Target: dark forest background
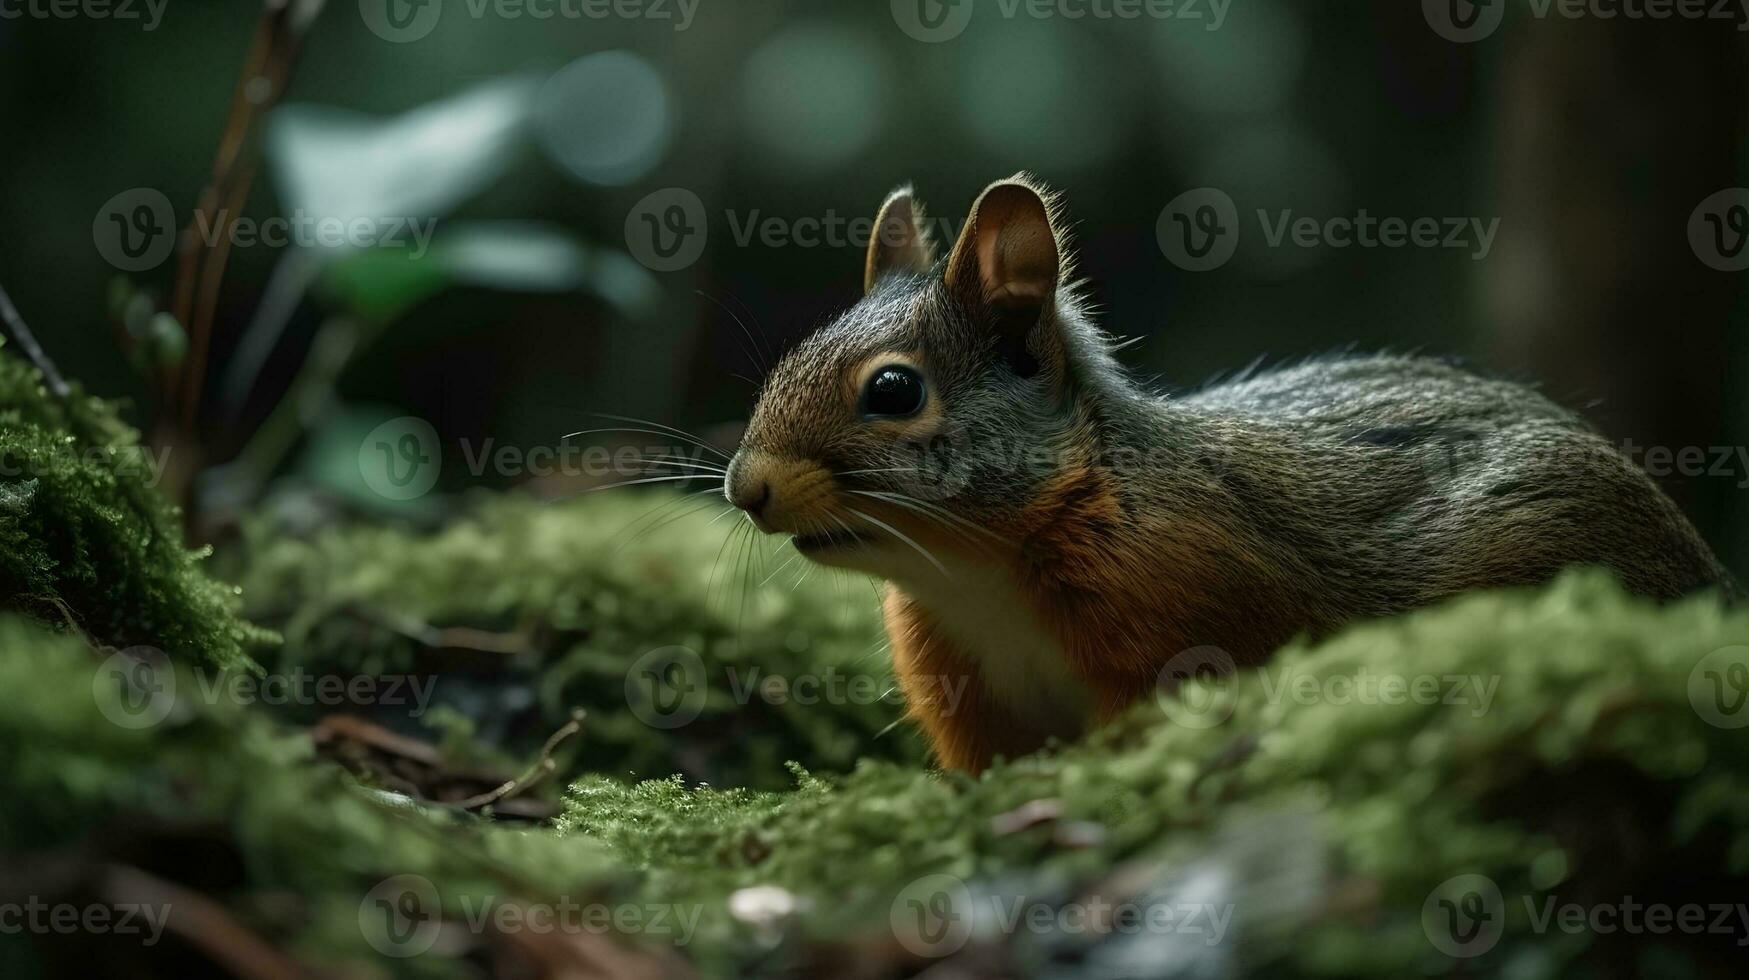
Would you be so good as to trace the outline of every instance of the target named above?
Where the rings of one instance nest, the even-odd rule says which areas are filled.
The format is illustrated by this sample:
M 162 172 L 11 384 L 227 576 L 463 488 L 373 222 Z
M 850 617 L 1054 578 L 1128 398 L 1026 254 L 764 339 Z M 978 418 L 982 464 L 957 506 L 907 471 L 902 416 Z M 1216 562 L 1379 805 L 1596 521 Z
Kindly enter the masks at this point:
M 728 439 L 751 403 L 762 343 L 778 349 L 860 295 L 861 246 L 737 243 L 735 222 L 868 217 L 890 187 L 911 180 L 934 214 L 955 224 L 987 181 L 1027 168 L 1065 194 L 1083 273 L 1111 331 L 1142 339 L 1125 357 L 1138 372 L 1180 389 L 1244 367 L 1357 346 L 1457 355 L 1488 371 L 1539 381 L 1556 400 L 1584 410 L 1618 443 L 1706 451 L 1709 473 L 1661 479 L 1739 574 L 1749 569 L 1748 464 L 1733 447 L 1749 444 L 1742 274 L 1709 268 L 1689 241 L 1690 218 L 1703 198 L 1749 182 L 1746 167 L 1745 37 L 1732 22 L 1533 17 L 1529 3 L 1508 4 L 1500 30 L 1470 44 L 1440 37 L 1418 3 L 1233 0 L 1218 31 L 1207 20 L 1002 17 L 994 0 L 979 0 L 963 34 L 934 44 L 908 35 L 887 3 L 701 1 L 684 31 L 671 20 L 507 17 L 450 0 L 429 35 L 399 44 L 372 32 L 358 3 L 336 0 L 299 31 L 299 53 L 263 122 L 316 105 L 349 111 L 363 129 L 505 78 L 524 86 L 500 105 L 518 132 L 438 216 L 438 240 L 472 234 L 473 271 L 378 304 L 384 322 L 342 360 L 327 396 L 270 459 L 273 485 L 324 480 L 323 448 L 383 417 L 428 418 L 443 439 L 551 446 L 602 411 L 665 421 Z M 0 195 L 0 279 L 63 371 L 97 393 L 128 398 L 153 437 L 199 448 L 194 469 L 218 467 L 245 451 L 310 364 L 324 326 L 386 290 L 369 270 L 328 268 L 294 305 L 264 367 L 231 405 L 221 381 L 289 249 L 233 248 L 213 306 L 209 383 L 183 428 L 129 339 L 128 290 L 173 309 L 176 259 L 124 275 L 94 246 L 94 220 L 117 193 L 157 188 L 185 225 L 212 172 L 239 74 L 262 27 L 257 4 L 169 0 L 154 31 L 116 20 L 0 19 L 0 114 L 7 191 Z M 1263 248 L 1254 233 L 1257 207 L 1303 214 L 1500 219 L 1487 258 L 1450 248 Z M 1184 272 L 1165 259 L 1155 233 L 1162 208 L 1181 192 L 1209 185 L 1231 194 L 1251 236 L 1219 270 Z M 653 272 L 628 257 L 628 217 L 650 193 L 675 186 L 696 194 L 708 214 L 704 253 L 685 269 Z M 247 217 L 283 215 L 312 195 L 270 144 L 243 200 Z M 191 475 L 183 496 L 197 511 L 227 504 Z M 445 489 L 480 482 L 446 455 Z M 545 261 L 571 271 L 530 282 L 516 273 Z M 538 228 L 546 249 L 525 256 L 519 228 Z M 761 336 L 750 347 L 735 317 Z

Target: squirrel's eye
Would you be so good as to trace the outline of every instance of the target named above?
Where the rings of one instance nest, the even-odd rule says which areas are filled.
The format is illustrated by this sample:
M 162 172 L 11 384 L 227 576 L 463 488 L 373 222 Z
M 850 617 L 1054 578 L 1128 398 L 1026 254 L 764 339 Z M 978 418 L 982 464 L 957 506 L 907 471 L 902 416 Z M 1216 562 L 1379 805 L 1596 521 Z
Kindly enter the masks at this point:
M 925 388 L 923 378 L 915 369 L 904 365 L 889 365 L 879 369 L 869 379 L 862 394 L 860 411 L 864 418 L 899 418 L 913 415 L 922 408 L 925 400 Z

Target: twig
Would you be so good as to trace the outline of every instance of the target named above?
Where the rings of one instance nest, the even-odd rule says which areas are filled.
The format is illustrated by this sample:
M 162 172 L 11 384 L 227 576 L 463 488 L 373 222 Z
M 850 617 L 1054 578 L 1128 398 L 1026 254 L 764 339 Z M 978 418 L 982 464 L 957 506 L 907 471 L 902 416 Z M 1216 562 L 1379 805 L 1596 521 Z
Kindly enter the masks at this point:
M 245 66 L 234 88 L 209 180 L 180 238 L 172 311 L 189 332 L 190 349 L 174 388 L 166 392 L 165 405 L 174 407 L 179 399 L 182 428 L 190 428 L 199 405 L 219 290 L 230 249 L 229 225 L 244 204 L 257 167 L 244 153 L 261 117 L 282 97 L 305 33 L 323 5 L 323 0 L 266 0 Z
M 33 334 L 16 309 L 4 287 L 0 287 L 0 318 L 16 343 L 43 376 L 50 390 L 59 398 L 66 398 L 70 393 L 70 388 L 53 363 L 42 349 Z
M 580 707 L 572 710 L 571 719 L 550 737 L 543 746 L 536 761 L 520 776 L 505 783 L 493 790 L 452 804 L 463 810 L 480 809 L 508 796 L 530 788 L 552 773 L 557 767 L 551 755 L 561 743 L 580 732 L 586 714 Z
M 449 649 L 470 650 L 488 653 L 514 654 L 530 651 L 530 636 L 524 631 L 501 633 L 469 627 L 438 627 L 409 615 L 397 615 L 364 607 L 355 607 L 347 610 L 366 623 L 386 629 L 435 650 Z

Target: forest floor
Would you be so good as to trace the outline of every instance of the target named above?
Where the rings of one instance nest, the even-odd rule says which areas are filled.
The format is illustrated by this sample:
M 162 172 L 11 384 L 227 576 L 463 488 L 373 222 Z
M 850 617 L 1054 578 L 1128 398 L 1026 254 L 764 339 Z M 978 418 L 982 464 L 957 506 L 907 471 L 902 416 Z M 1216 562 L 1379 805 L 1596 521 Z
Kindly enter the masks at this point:
M 101 401 L 46 396 L 32 371 L 0 352 L 0 589 L 10 610 L 0 620 L 0 906 L 38 917 L 0 936 L 5 976 L 68 973 L 410 976 L 1181 976 L 1450 973 L 1722 975 L 1749 941 L 1749 704 L 1749 614 L 1707 595 L 1663 607 L 1627 596 L 1602 572 L 1577 571 L 1544 588 L 1485 593 L 1282 649 L 1268 666 L 1164 692 L 1093 736 L 969 776 L 933 771 L 892 687 L 871 584 L 725 543 L 723 524 L 675 496 L 594 494 L 561 503 L 482 493 L 435 529 L 348 520 L 312 526 L 267 507 L 209 556 L 184 550 L 176 515 L 141 481 L 135 437 Z

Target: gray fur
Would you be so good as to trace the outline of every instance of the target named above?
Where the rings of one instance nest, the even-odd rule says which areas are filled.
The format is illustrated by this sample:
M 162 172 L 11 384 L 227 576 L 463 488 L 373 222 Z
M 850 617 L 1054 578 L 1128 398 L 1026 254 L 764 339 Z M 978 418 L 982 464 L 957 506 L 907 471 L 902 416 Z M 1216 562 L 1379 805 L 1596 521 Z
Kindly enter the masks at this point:
M 925 488 L 911 475 L 868 476 L 859 483 L 926 497 L 970 520 L 994 526 L 1017 513 L 1051 475 L 1053 457 L 1072 448 L 1112 462 L 1126 510 L 1141 523 L 1194 519 L 1223 528 L 1236 550 L 1263 558 L 1229 585 L 1237 591 L 1315 613 L 1319 625 L 1410 608 L 1471 588 L 1541 582 L 1566 565 L 1608 566 L 1632 591 L 1667 599 L 1704 586 L 1729 585 L 1724 570 L 1670 499 L 1578 416 L 1523 385 L 1481 377 L 1430 358 L 1383 355 L 1322 358 L 1171 398 L 1142 390 L 1117 366 L 1108 337 L 1091 323 L 1071 289 L 1064 288 L 1027 343 L 1042 360 L 1057 349 L 1063 371 L 1018 378 L 998 359 L 990 331 L 934 277 L 893 276 L 836 321 L 803 341 L 774 371 L 751 427 L 749 445 L 779 429 L 784 453 L 828 460 L 839 470 L 915 465 L 905 449 L 858 437 L 855 427 L 826 421 L 841 413 L 830 392 L 850 363 L 881 350 L 920 350 L 930 366 L 935 394 L 948 405 L 954 456 Z

